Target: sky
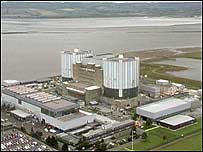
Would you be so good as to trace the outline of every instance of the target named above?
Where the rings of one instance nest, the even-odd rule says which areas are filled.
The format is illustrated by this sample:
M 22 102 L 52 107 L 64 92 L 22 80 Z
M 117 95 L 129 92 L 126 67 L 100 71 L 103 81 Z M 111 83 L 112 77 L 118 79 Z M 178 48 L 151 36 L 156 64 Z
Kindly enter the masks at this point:
M 150 3 L 163 2 L 161 3 L 170 2 L 202 2 L 200 1 L 26 1 L 29 2 L 98 2 L 105 3 L 103 2 L 118 3 Z M 25 1 L 18 1 L 21 2 L 27 2 Z M 1 3 L 3 2 L 7 2 L 5 1 L 1 1 Z

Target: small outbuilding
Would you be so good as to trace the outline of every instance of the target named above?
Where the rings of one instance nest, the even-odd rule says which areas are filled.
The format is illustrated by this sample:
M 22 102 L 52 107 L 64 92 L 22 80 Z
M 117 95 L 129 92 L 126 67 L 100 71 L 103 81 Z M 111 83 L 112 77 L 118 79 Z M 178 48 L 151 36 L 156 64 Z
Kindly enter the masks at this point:
M 175 130 L 179 128 L 181 128 L 188 125 L 192 124 L 197 121 L 196 120 L 196 119 L 192 117 L 185 115 L 176 115 L 171 117 L 158 121 L 160 122 L 158 123 L 162 126 Z

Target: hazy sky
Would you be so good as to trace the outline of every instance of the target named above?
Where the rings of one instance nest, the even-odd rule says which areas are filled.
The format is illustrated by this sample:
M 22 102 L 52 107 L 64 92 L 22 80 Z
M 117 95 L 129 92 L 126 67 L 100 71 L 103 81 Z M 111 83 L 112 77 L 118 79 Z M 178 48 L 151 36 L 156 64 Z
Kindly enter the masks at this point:
M 203 2 L 201 1 L 18 1 L 21 2 L 99 2 L 103 3 L 103 2 L 118 3 L 151 3 L 154 2 L 152 3 L 161 2 L 163 3 L 168 2 Z M 3 2 L 7 2 L 5 1 L 1 1 L 1 3 Z

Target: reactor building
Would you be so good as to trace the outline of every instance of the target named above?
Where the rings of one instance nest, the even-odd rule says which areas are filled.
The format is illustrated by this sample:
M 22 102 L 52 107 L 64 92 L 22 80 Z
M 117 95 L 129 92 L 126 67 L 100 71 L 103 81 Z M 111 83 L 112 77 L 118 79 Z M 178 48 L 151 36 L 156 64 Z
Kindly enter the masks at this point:
M 70 80 L 72 80 L 76 83 L 80 83 L 80 85 L 75 84 L 73 85 L 82 86 L 84 85 L 81 83 L 88 83 L 92 85 L 97 86 L 97 88 L 101 88 L 102 93 L 98 93 L 98 95 L 102 95 L 107 98 L 123 100 L 123 99 L 127 99 L 135 97 L 138 95 L 139 79 L 139 71 L 140 61 L 138 57 L 129 57 L 127 58 L 122 55 L 118 55 L 116 56 L 110 53 L 103 54 L 97 55 L 93 55 L 93 51 L 80 51 L 76 49 L 72 52 L 61 52 L 61 75 L 63 81 L 68 81 L 70 89 Z M 75 91 L 75 94 L 77 94 L 76 90 L 79 87 L 69 90 L 69 93 Z M 85 87 L 84 89 L 81 91 L 84 91 Z M 92 98 L 89 99 L 92 100 Z M 85 92 L 84 95 L 85 97 Z M 94 95 L 89 95 L 92 96 Z
M 62 80 L 71 80 L 73 77 L 73 64 L 75 64 L 77 62 L 81 62 L 84 57 L 93 56 L 93 52 L 91 51 L 86 51 L 80 50 L 76 48 L 72 51 L 61 51 L 61 72 Z
M 103 67 L 103 76 L 104 96 L 115 98 L 130 98 L 135 97 L 138 95 L 139 77 L 139 58 L 135 57 L 129 58 L 124 58 L 122 54 L 117 57 L 105 59 L 104 58 Z

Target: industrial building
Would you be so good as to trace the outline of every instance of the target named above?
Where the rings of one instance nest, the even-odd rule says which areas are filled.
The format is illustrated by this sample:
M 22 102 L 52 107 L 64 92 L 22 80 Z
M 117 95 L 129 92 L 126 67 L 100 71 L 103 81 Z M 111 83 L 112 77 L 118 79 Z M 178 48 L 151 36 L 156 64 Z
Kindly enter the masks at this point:
M 69 80 L 73 78 L 73 64 L 75 64 L 75 63 L 80 61 L 85 57 L 94 55 L 92 51 L 85 51 L 77 49 L 74 49 L 74 51 L 62 51 L 61 54 L 61 75 L 63 80 Z
M 96 85 L 102 87 L 103 83 L 103 70 L 101 66 L 101 65 L 96 64 L 92 62 L 93 63 L 89 62 L 86 64 L 82 64 L 81 62 L 77 62 L 77 63 L 73 65 L 74 70 L 73 71 L 73 79 L 77 81 L 86 82 L 91 83 L 89 84 Z
M 91 83 L 90 84 L 99 86 L 102 90 L 102 94 L 107 97 L 118 99 L 132 98 L 138 96 L 139 76 L 139 58 L 135 57 L 128 58 L 124 58 L 122 54 L 117 57 L 109 53 L 107 54 L 102 54 L 94 56 L 92 52 L 82 51 L 75 50 L 74 52 L 62 52 L 61 61 L 61 67 L 62 71 L 61 72 L 62 78 L 66 77 L 67 78 L 71 78 L 76 81 L 85 82 Z M 78 55 L 78 57 L 74 56 Z
M 140 84 L 140 92 L 149 96 L 149 97 L 156 98 L 160 96 L 160 87 L 156 86 L 157 85 L 147 84 Z
M 158 120 L 169 116 L 172 115 L 179 113 L 183 111 L 185 111 L 191 108 L 191 102 L 189 101 L 177 98 L 171 97 L 172 98 L 163 99 L 157 102 L 155 102 L 145 105 L 136 108 L 136 113 L 144 118 L 148 118 L 154 120 Z
M 113 98 L 130 98 L 135 97 L 138 95 L 139 77 L 139 58 L 124 58 L 123 55 L 119 55 L 119 56 L 114 58 L 110 58 L 104 59 L 103 70 L 103 77 L 104 83 L 103 81 L 104 91 L 104 96 L 110 97 Z
M 165 86 L 169 85 L 169 81 L 168 80 L 160 79 L 158 80 L 156 80 L 156 84 L 158 85 Z
M 19 120 L 24 120 L 22 121 L 27 120 L 31 117 L 31 114 L 29 113 L 27 113 L 19 109 L 14 110 L 10 111 L 11 115 L 12 115 Z
M 90 101 L 98 101 L 102 93 L 101 87 L 95 85 L 91 85 L 91 84 L 87 82 L 75 81 L 71 81 L 67 82 L 63 82 L 63 84 L 61 88 L 62 94 L 62 95 L 66 96 L 66 95 L 74 97 L 83 101 L 85 101 L 85 104 L 88 105 Z
M 171 117 L 170 117 L 159 121 L 159 124 L 165 127 L 175 130 L 182 127 L 192 124 L 197 121 L 196 120 L 196 119 L 192 117 L 185 115 L 176 115 Z
M 134 121 L 132 120 L 125 120 L 127 121 L 117 122 L 107 125 L 101 127 L 101 128 L 94 130 L 92 130 L 86 133 L 82 134 L 83 138 L 90 143 L 94 143 L 100 139 L 106 138 L 107 137 L 112 136 L 116 137 L 128 134 L 130 134 L 130 133 L 132 129 L 133 124 L 134 126 Z
M 4 87 L 2 90 L 2 104 L 7 104 L 14 105 L 19 109 L 23 110 L 28 113 L 34 114 L 38 119 L 45 123 L 49 124 L 58 129 L 65 131 L 83 126 L 95 120 L 95 116 L 93 115 L 86 115 L 82 113 L 79 112 L 79 105 L 70 101 L 66 100 L 61 97 L 58 97 L 54 95 L 40 91 L 34 88 L 28 87 L 25 85 L 18 85 L 14 86 Z M 18 111 L 18 116 L 21 116 L 20 115 Z

